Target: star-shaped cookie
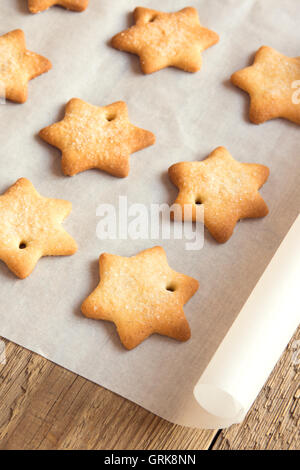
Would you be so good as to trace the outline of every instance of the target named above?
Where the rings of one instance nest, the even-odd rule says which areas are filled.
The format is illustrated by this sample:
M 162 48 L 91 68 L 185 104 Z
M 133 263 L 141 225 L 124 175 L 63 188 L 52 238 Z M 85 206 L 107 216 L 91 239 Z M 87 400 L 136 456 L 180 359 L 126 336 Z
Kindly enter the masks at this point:
M 30 275 L 40 258 L 44 256 L 73 255 L 77 250 L 77 244 L 61 225 L 62 221 L 68 216 L 71 210 L 71 203 L 65 200 L 45 198 L 39 195 L 30 181 L 22 177 L 0 197 L 0 258 L 16 276 L 23 279 Z
M 23 103 L 27 100 L 28 92 L 28 81 L 46 72 L 51 69 L 52 65 L 50 61 L 44 57 L 37 54 L 26 49 L 24 32 L 21 30 L 14 30 L 0 37 L 0 87 L 5 93 L 5 98 L 18 103 Z
M 182 162 L 172 165 L 169 169 L 170 180 L 179 188 L 179 193 L 175 203 L 180 205 L 183 209 L 185 205 L 192 205 L 192 220 L 196 221 L 196 210 L 198 204 L 204 204 L 204 223 L 211 234 L 218 242 L 225 243 L 231 236 L 238 220 L 245 218 L 265 217 L 268 213 L 268 207 L 257 190 L 267 181 L 269 174 L 269 169 L 264 165 L 248 163 L 241 163 L 235 160 L 224 147 L 218 147 L 204 160 L 200 162 Z
M 76 11 L 80 12 L 85 10 L 88 6 L 89 0 L 28 0 L 28 8 L 31 13 L 38 13 L 43 11 L 49 8 L 54 5 L 58 5 L 70 10 Z
M 65 115 L 63 120 L 41 130 L 39 134 L 41 138 L 62 151 L 62 168 L 65 175 L 71 176 L 88 169 L 97 168 L 118 177 L 126 177 L 129 173 L 129 160 L 132 153 L 154 144 L 156 137 L 150 132 L 134 126 L 129 120 L 127 107 L 124 102 L 119 102 L 103 107 L 97 107 L 73 97 L 66 106 Z
M 129 52 L 139 56 L 142 70 L 145 74 L 149 74 L 169 66 L 173 66 L 189 72 L 196 72 L 200 70 L 202 63 L 202 51 L 210 47 L 218 42 L 219 36 L 214 32 L 201 26 L 196 8 L 188 7 L 174 13 L 166 13 L 142 7 L 137 7 L 134 11 L 134 17 L 135 25 L 128 29 L 114 36 L 111 43 L 113 47 L 119 50 Z
M 188 276 L 176 272 L 169 267 L 165 253 L 162 247 L 155 247 L 141 252 L 135 256 L 129 258 L 108 254 L 101 254 L 99 261 L 100 275 L 101 279 L 99 285 L 85 301 L 82 306 L 82 313 L 89 318 L 107 320 L 115 323 L 122 343 L 128 349 L 134 348 L 152 334 L 156 333 L 174 338 L 180 341 L 187 341 L 190 337 L 190 329 L 183 310 L 184 304 L 194 295 L 198 288 L 198 281 Z
M 278 118 L 285 118 L 300 125 L 300 105 L 297 100 L 292 99 L 295 92 L 294 84 L 300 79 L 300 57 L 292 58 L 286 56 L 280 53 L 271 47 L 263 46 L 256 53 L 253 65 L 234 73 L 231 77 L 232 83 L 249 93 L 251 99 L 249 116 L 251 121 L 257 125 L 271 119 Z

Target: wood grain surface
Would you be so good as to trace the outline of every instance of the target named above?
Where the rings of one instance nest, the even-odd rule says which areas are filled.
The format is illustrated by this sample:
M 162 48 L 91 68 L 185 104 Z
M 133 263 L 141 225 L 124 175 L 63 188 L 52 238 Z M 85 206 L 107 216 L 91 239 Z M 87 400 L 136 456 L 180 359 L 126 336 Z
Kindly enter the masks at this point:
M 218 449 L 300 449 L 299 427 L 300 421 L 300 401 L 299 368 L 297 364 L 295 339 L 300 339 L 299 329 L 243 423 L 221 432 L 190 429 L 171 424 L 136 405 L 68 371 L 25 349 L 6 341 L 6 364 L 0 365 L 0 450 L 17 449 L 105 449 L 114 450 L 129 449 L 188 450 Z

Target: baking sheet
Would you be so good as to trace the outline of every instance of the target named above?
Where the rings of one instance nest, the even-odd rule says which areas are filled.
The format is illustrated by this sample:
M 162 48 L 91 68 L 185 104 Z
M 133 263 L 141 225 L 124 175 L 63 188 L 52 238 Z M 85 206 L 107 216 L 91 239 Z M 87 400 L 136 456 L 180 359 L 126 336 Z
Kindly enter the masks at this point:
M 9 103 L 0 106 L 0 189 L 1 193 L 21 176 L 30 179 L 42 195 L 70 200 L 73 204 L 73 212 L 64 225 L 79 243 L 79 251 L 74 257 L 42 258 L 33 274 L 24 281 L 17 280 L 1 262 L 0 267 L 0 335 L 5 337 L 137 403 L 156 414 L 176 423 L 197 426 L 198 405 L 192 394 L 195 385 L 299 212 L 300 203 L 299 126 L 279 119 L 257 126 L 248 121 L 248 96 L 229 83 L 231 73 L 250 64 L 256 51 L 262 44 L 271 46 L 289 56 L 299 56 L 299 2 L 290 0 L 283 3 L 279 0 L 199 0 L 192 3 L 198 10 L 203 25 L 220 33 L 220 43 L 204 52 L 202 70 L 195 75 L 169 68 L 149 76 L 142 75 L 137 57 L 111 49 L 107 43 L 112 36 L 132 23 L 131 13 L 138 3 L 130 0 L 91 0 L 87 11 L 79 14 L 56 7 L 37 15 L 28 14 L 26 0 L 1 0 L 0 35 L 19 27 L 25 31 L 28 48 L 49 58 L 53 64 L 53 70 L 29 83 L 29 100 L 23 105 Z M 206 232 L 204 247 L 200 252 L 185 251 L 185 241 L 99 240 L 96 235 L 98 205 L 105 203 L 118 204 L 119 195 L 128 196 L 129 203 L 172 203 L 177 193 L 166 175 L 169 165 L 182 160 L 201 160 L 218 145 L 224 145 L 239 161 L 261 163 L 270 166 L 271 176 L 261 192 L 271 211 L 265 219 L 241 221 L 229 243 L 218 245 Z M 200 290 L 184 308 L 192 330 L 192 340 L 182 344 L 155 334 L 133 351 L 124 351 L 113 324 L 85 319 L 80 312 L 80 304 L 98 283 L 98 256 L 103 251 L 128 256 L 157 244 L 164 246 L 171 267 L 200 280 Z M 132 155 L 130 177 L 120 180 L 94 169 L 71 178 L 63 176 L 60 166 L 60 152 L 40 140 L 36 135 L 41 128 L 62 118 L 65 104 L 73 96 L 99 106 L 122 100 L 127 102 L 132 123 L 156 133 L 157 145 Z M 140 5 L 172 12 L 188 5 L 180 0 L 138 1 Z

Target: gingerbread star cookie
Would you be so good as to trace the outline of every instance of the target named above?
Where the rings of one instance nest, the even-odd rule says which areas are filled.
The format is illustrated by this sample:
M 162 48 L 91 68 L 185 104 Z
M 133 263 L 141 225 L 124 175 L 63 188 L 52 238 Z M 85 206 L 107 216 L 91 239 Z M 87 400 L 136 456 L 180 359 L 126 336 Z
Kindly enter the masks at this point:
M 101 279 L 99 285 L 84 302 L 82 306 L 82 313 L 89 318 L 114 322 L 123 345 L 128 349 L 133 349 L 152 334 L 156 333 L 174 338 L 180 341 L 187 341 L 190 337 L 190 329 L 183 310 L 184 304 L 194 295 L 198 288 L 198 281 L 188 276 L 178 273 L 170 268 L 163 248 L 158 246 L 141 252 L 135 256 L 129 258 L 108 254 L 101 254 L 99 261 L 100 275 Z
M 46 72 L 51 69 L 52 65 L 50 61 L 44 57 L 37 54 L 26 49 L 24 32 L 21 30 L 14 30 L 0 37 L 0 88 L 4 90 L 5 98 L 18 103 L 23 103 L 27 100 L 28 92 L 28 81 Z
M 30 181 L 22 177 L 0 197 L 0 258 L 16 276 L 23 279 L 30 275 L 40 258 L 44 256 L 73 255 L 78 249 L 75 241 L 63 228 L 61 224 L 71 211 L 71 203 L 65 200 L 45 198 L 39 195 Z
M 196 8 L 188 7 L 174 13 L 166 13 L 142 7 L 137 7 L 134 11 L 134 17 L 135 25 L 113 37 L 112 42 L 112 46 L 117 49 L 135 54 L 139 56 L 142 70 L 145 74 L 149 74 L 169 66 L 173 66 L 188 72 L 196 72 L 200 70 L 202 63 L 202 51 L 210 47 L 219 41 L 219 36 L 214 32 L 205 28 L 200 24 L 198 14 Z
M 154 144 L 155 138 L 151 132 L 137 127 L 130 123 L 126 104 L 122 101 L 103 107 L 97 107 L 76 98 L 70 100 L 66 106 L 65 115 L 63 120 L 41 130 L 39 134 L 41 138 L 62 151 L 62 169 L 65 175 L 71 176 L 88 169 L 97 168 L 118 177 L 126 177 L 129 173 L 129 160 L 130 154 Z
M 268 207 L 257 190 L 267 181 L 269 174 L 269 169 L 264 165 L 248 163 L 241 163 L 235 160 L 224 147 L 218 147 L 204 160 L 200 162 L 183 162 L 172 165 L 169 169 L 170 180 L 179 188 L 179 193 L 175 203 L 182 207 L 182 213 L 184 219 L 184 206 L 189 204 L 192 209 L 192 220 L 196 221 L 197 204 L 204 204 L 204 223 L 211 234 L 218 242 L 225 243 L 231 236 L 238 220 L 245 218 L 265 217 L 268 213 Z
M 88 6 L 89 0 L 28 0 L 28 8 L 31 13 L 38 13 L 43 11 L 49 8 L 54 5 L 58 5 L 70 10 L 76 11 L 80 12 L 85 10 Z
M 271 119 L 278 118 L 285 118 L 300 125 L 300 105 L 297 100 L 292 99 L 295 92 L 295 85 L 300 79 L 300 57 L 292 58 L 286 56 L 278 52 L 271 47 L 263 46 L 256 53 L 253 65 L 234 73 L 231 77 L 232 83 L 250 94 L 250 119 L 254 124 L 259 124 Z

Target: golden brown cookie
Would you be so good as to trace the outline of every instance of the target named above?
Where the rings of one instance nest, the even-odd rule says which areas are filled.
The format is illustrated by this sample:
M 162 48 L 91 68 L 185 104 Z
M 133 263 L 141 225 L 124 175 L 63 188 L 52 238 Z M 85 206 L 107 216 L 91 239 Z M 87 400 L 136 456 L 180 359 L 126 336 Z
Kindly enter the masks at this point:
M 6 99 L 20 103 L 24 103 L 27 99 L 28 91 L 28 81 L 46 72 L 51 69 L 52 65 L 50 61 L 44 57 L 37 54 L 26 49 L 24 32 L 21 30 L 14 30 L 0 37 L 0 84 L 1 90 L 4 89 Z
M 269 169 L 264 165 L 248 163 L 241 163 L 235 160 L 224 147 L 218 147 L 204 160 L 200 162 L 182 162 L 172 165 L 169 169 L 170 180 L 179 188 L 179 193 L 175 203 L 184 208 L 184 205 L 192 205 L 192 220 L 196 221 L 196 209 L 198 204 L 204 204 L 204 222 L 211 235 L 220 243 L 226 242 L 231 236 L 238 220 L 245 218 L 265 217 L 268 213 L 268 207 L 257 190 L 267 181 L 269 174 Z
M 70 202 L 63 200 L 46 198 L 39 195 L 30 181 L 22 177 L 0 197 L 0 258 L 16 276 L 23 279 L 30 275 L 41 257 L 46 256 L 73 255 L 77 250 L 77 244 L 61 225 L 62 221 L 69 215 L 72 206 Z
M 137 7 L 134 11 L 134 17 L 135 25 L 113 37 L 112 42 L 112 46 L 117 49 L 139 55 L 142 71 L 146 74 L 152 73 L 166 67 L 173 66 L 184 70 L 188 72 L 196 72 L 201 69 L 202 61 L 201 52 L 210 47 L 219 41 L 219 36 L 214 32 L 201 26 L 196 8 L 188 7 L 174 13 L 166 13 L 141 7 Z
M 267 46 L 263 46 L 256 53 L 253 65 L 234 73 L 231 77 L 232 83 L 249 93 L 251 99 L 249 116 L 251 121 L 257 125 L 271 119 L 278 118 L 285 118 L 300 125 L 300 105 L 297 101 L 293 100 L 293 95 L 295 91 L 293 84 L 300 79 L 300 57 L 292 58 L 286 56 Z
M 43 11 L 49 8 L 54 5 L 58 5 L 66 8 L 66 9 L 80 12 L 85 10 L 88 6 L 89 0 L 28 0 L 28 8 L 31 13 L 38 13 Z
M 99 285 L 85 301 L 82 306 L 82 313 L 89 318 L 107 320 L 115 323 L 122 343 L 128 349 L 133 349 L 153 333 L 157 333 L 171 337 L 183 342 L 190 338 L 190 329 L 183 310 L 183 305 L 194 295 L 198 288 L 198 281 L 183 274 L 178 273 L 170 268 L 163 248 L 155 247 L 141 252 L 135 256 L 129 258 L 108 254 L 101 254 L 99 261 L 100 275 L 101 279 Z
M 71 176 L 88 169 L 97 168 L 118 177 L 126 177 L 129 173 L 129 160 L 132 153 L 154 144 L 155 136 L 150 132 L 134 126 L 130 123 L 126 104 L 122 101 L 103 107 L 97 107 L 73 97 L 66 105 L 65 116 L 63 120 L 41 130 L 39 134 L 41 138 L 62 151 L 62 169 L 65 175 Z

